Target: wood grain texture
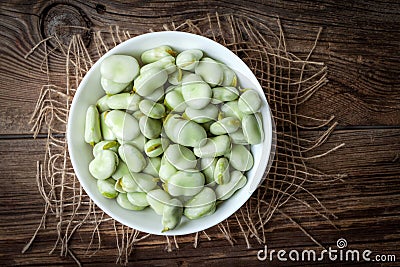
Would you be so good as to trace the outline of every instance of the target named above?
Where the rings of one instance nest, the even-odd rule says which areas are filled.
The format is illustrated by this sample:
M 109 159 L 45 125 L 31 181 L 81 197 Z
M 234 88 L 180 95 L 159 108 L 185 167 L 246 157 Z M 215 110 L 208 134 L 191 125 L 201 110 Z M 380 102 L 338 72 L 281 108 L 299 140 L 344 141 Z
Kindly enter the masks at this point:
M 324 184 L 308 183 L 304 186 L 326 206 L 326 212 L 303 190 L 296 197 L 307 201 L 317 210 L 330 218 L 337 230 L 314 211 L 295 201 L 289 202 L 281 211 L 290 216 L 324 246 L 334 246 L 338 238 L 345 237 L 351 249 L 369 249 L 377 253 L 395 254 L 400 261 L 400 231 L 400 82 L 400 3 L 396 1 L 339 1 L 330 0 L 316 1 L 298 0 L 286 1 L 240 0 L 204 1 L 117 1 L 93 0 L 29 1 L 17 0 L 0 3 L 0 72 L 2 76 L 0 100 L 0 179 L 0 265 L 15 265 L 38 266 L 51 265 L 76 266 L 70 258 L 60 258 L 56 253 L 49 255 L 55 241 L 54 218 L 49 217 L 47 228 L 40 231 L 31 249 L 25 254 L 19 253 L 29 240 L 40 221 L 44 203 L 35 185 L 36 161 L 43 158 L 45 139 L 32 140 L 28 122 L 41 87 L 48 79 L 40 67 L 45 50 L 39 49 L 26 60 L 25 54 L 47 34 L 43 29 L 44 13 L 51 6 L 66 4 L 89 20 L 88 25 L 93 30 L 116 24 L 128 29 L 132 35 L 147 32 L 150 28 L 159 29 L 165 24 L 204 17 L 208 13 L 231 13 L 248 16 L 278 31 L 274 19 L 278 16 L 282 21 L 288 50 L 304 59 L 313 45 L 319 26 L 323 29 L 311 60 L 326 62 L 330 82 L 297 111 L 302 114 L 324 118 L 335 115 L 341 130 L 336 131 L 321 150 L 313 151 L 317 153 L 345 142 L 345 147 L 325 157 L 310 161 L 309 165 L 330 174 L 339 173 L 349 174 L 342 183 Z M 201 234 L 198 249 L 193 248 L 194 236 L 177 237 L 180 248 L 167 253 L 163 239 L 152 237 L 141 242 L 135 248 L 130 258 L 131 266 L 195 266 L 207 264 L 213 266 L 258 266 L 268 264 L 257 261 L 256 252 L 263 247 L 253 240 L 248 250 L 242 236 L 233 236 L 238 242 L 233 246 L 223 239 L 217 228 L 206 231 L 214 241 L 210 242 Z M 271 249 L 319 249 L 293 222 L 278 212 L 266 226 L 267 246 Z M 88 240 L 91 233 L 83 231 L 72 243 L 72 247 L 84 266 L 114 265 L 116 254 L 114 231 L 109 224 L 102 224 L 102 249 L 91 257 L 92 249 L 86 253 L 88 244 L 80 240 Z M 319 136 L 319 131 L 302 131 L 301 136 L 311 138 Z M 62 74 L 63 64 L 51 63 L 54 71 Z M 58 84 L 63 84 L 64 75 L 55 76 L 49 77 Z M 358 266 L 351 263 L 325 263 L 331 266 Z M 276 266 L 298 265 L 298 263 L 282 263 L 274 260 Z M 232 230 L 238 229 L 238 224 L 231 223 Z M 89 49 L 93 49 L 93 43 L 89 42 Z M 69 20 L 60 20 L 67 25 Z M 376 263 L 368 266 L 382 266 Z
M 349 175 L 344 181 L 324 185 L 308 183 L 304 186 L 318 197 L 328 210 L 338 217 L 330 217 L 337 230 L 324 219 L 313 211 L 296 201 L 290 202 L 281 209 L 308 231 L 319 242 L 325 246 L 334 246 L 337 239 L 341 237 L 346 238 L 351 249 L 370 249 L 377 253 L 395 254 L 400 257 L 398 247 L 400 236 L 398 225 L 400 218 L 400 187 L 398 180 L 400 173 L 399 155 L 400 151 L 400 137 L 397 130 L 336 131 L 328 141 L 326 148 L 345 141 L 346 147 L 324 158 L 320 158 L 312 162 L 313 166 L 327 173 L 340 171 Z M 19 139 L 21 140 L 0 140 L 0 155 L 5 162 L 10 162 L 5 166 L 0 166 L 0 171 L 3 177 L 11 177 L 13 184 L 12 188 L 8 183 L 0 183 L 0 215 L 2 219 L 0 223 L 0 262 L 11 262 L 18 265 L 36 265 L 54 264 L 73 265 L 71 259 L 58 258 L 57 254 L 46 255 L 55 243 L 54 219 L 49 215 L 48 228 L 40 231 L 32 248 L 25 254 L 19 254 L 40 221 L 43 203 L 35 187 L 35 160 L 41 160 L 44 144 L 44 140 Z M 233 247 L 223 239 L 218 229 L 214 228 L 207 232 L 214 241 L 210 242 L 201 234 L 198 249 L 193 248 L 194 235 L 178 237 L 179 248 L 169 253 L 164 251 L 165 243 L 163 238 L 152 237 L 141 242 L 136 246 L 129 260 L 134 265 L 148 266 L 152 265 L 161 266 L 167 265 L 178 266 L 197 265 L 209 259 L 209 264 L 225 266 L 233 264 L 259 265 L 256 256 L 257 251 L 263 247 L 251 239 L 252 248 L 248 249 L 241 235 L 233 235 L 237 242 Z M 277 213 L 266 226 L 267 245 L 272 249 L 319 249 L 304 233 L 285 217 Z M 81 232 L 79 237 L 72 242 L 72 246 L 78 257 L 85 265 L 112 264 L 115 260 L 115 236 L 111 225 L 106 223 L 101 226 L 103 231 L 102 240 L 102 248 L 92 258 L 85 254 L 88 244 L 79 240 L 89 240 L 90 232 Z M 314 207 L 319 207 L 307 194 L 300 192 L 297 197 L 307 201 Z M 318 137 L 318 132 L 301 132 L 301 136 Z M 235 222 L 230 225 L 233 232 L 239 227 Z
M 220 12 L 246 15 L 277 30 L 273 22 L 277 16 L 282 20 L 287 41 L 288 50 L 305 59 L 315 39 L 319 26 L 324 28 L 312 60 L 325 62 L 329 68 L 329 83 L 306 104 L 299 109 L 301 113 L 325 118 L 335 115 L 342 126 L 353 125 L 400 125 L 400 87 L 398 82 L 400 57 L 400 30 L 398 24 L 400 17 L 400 3 L 378 1 L 365 1 L 361 4 L 356 1 L 337 3 L 333 1 L 316 2 L 312 1 L 207 1 L 90 1 L 71 1 L 70 5 L 84 14 L 92 29 L 117 24 L 130 30 L 133 35 L 147 32 L 150 28 L 159 29 L 165 24 L 173 20 L 178 22 L 203 17 L 208 13 Z M 26 124 L 41 87 L 46 81 L 46 75 L 37 68 L 41 63 L 44 51 L 38 49 L 27 61 L 23 56 L 43 37 L 40 29 L 44 11 L 54 2 L 50 1 L 15 1 L 8 3 L 2 3 L 0 7 L 0 29 L 2 35 L 0 49 L 0 70 L 3 75 L 3 88 L 0 100 L 0 124 L 5 126 L 0 129 L 1 134 L 29 133 L 30 125 Z M 62 85 L 64 76 L 54 77 Z M 62 70 L 62 66 L 54 67 Z

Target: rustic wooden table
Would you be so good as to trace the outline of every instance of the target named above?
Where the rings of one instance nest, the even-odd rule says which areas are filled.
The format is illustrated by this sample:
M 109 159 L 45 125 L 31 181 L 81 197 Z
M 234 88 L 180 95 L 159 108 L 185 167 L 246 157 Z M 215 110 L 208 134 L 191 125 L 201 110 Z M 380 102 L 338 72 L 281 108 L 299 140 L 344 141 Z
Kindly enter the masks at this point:
M 91 27 L 116 24 L 143 32 L 150 28 L 160 28 L 163 23 L 194 18 L 214 12 L 243 14 L 261 19 L 279 16 L 284 27 L 289 51 L 303 56 L 312 46 L 316 31 L 320 27 L 324 27 L 312 59 L 325 62 L 328 67 L 329 83 L 309 100 L 300 112 L 321 117 L 335 116 L 339 123 L 337 129 L 328 141 L 328 147 L 344 142 L 347 146 L 316 162 L 318 168 L 329 173 L 348 173 L 344 183 L 308 187 L 337 217 L 334 222 L 338 230 L 323 221 L 316 221 L 298 218 L 300 222 L 317 241 L 327 246 L 336 244 L 337 238 L 344 237 L 352 249 L 370 249 L 376 254 L 394 254 L 400 263 L 400 25 L 400 5 L 398 1 L 311 1 L 303 0 L 281 1 L 143 1 L 107 1 L 103 0 L 69 1 L 2 1 L 0 5 L 0 67 L 1 71 L 0 120 L 1 190 L 0 201 L 0 265 L 74 265 L 72 258 L 61 258 L 56 254 L 48 255 L 55 242 L 55 236 L 51 230 L 41 230 L 30 250 L 26 254 L 21 254 L 22 247 L 28 242 L 41 219 L 44 203 L 36 187 L 36 160 L 43 160 L 45 131 L 33 140 L 28 121 L 46 77 L 39 71 L 35 56 L 26 61 L 23 56 L 58 23 L 78 23 Z M 252 248 L 247 249 L 242 238 L 233 246 L 221 238 L 212 242 L 202 241 L 197 249 L 193 248 L 192 239 L 180 239 L 180 248 L 167 253 L 164 249 L 164 241 L 156 238 L 150 238 L 138 244 L 131 255 L 130 262 L 142 265 L 198 265 L 207 260 L 207 264 L 225 266 L 241 265 L 254 266 L 262 264 L 256 258 L 257 251 L 262 248 L 258 243 L 252 243 Z M 276 214 L 268 225 L 267 242 L 270 248 L 304 249 L 318 247 L 297 227 L 281 214 Z M 80 260 L 86 265 L 109 265 L 115 262 L 115 240 L 111 233 L 103 236 L 103 248 L 94 257 L 81 256 Z M 53 8 L 60 9 L 60 13 L 50 18 L 45 14 Z M 318 132 L 309 130 L 300 133 L 307 136 L 317 136 Z M 76 242 L 75 248 L 86 248 L 87 244 Z M 293 206 L 289 205 L 285 208 L 293 214 Z

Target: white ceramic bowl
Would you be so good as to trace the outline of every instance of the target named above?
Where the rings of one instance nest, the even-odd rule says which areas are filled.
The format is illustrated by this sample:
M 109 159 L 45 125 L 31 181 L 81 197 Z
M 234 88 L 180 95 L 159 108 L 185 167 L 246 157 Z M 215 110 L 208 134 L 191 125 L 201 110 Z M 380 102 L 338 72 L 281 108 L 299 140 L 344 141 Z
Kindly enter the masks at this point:
M 68 123 L 67 137 L 69 152 L 73 167 L 78 178 L 84 189 L 91 199 L 108 215 L 125 225 L 144 232 L 160 235 L 182 235 L 204 230 L 217 224 L 230 216 L 246 202 L 257 187 L 266 170 L 271 152 L 272 142 L 272 128 L 273 124 L 269 107 L 265 99 L 262 89 L 255 76 L 245 63 L 231 51 L 219 44 L 205 37 L 187 33 L 169 31 L 171 32 L 157 32 L 140 35 L 124 42 L 112 49 L 97 61 L 85 76 L 78 88 L 72 103 Z M 224 63 L 236 72 L 240 86 L 246 88 L 253 88 L 258 91 L 264 102 L 261 112 L 263 116 L 263 127 L 265 135 L 263 143 L 252 147 L 252 153 L 254 157 L 254 166 L 247 174 L 248 180 L 247 184 L 229 199 L 218 206 L 214 214 L 192 221 L 183 217 L 181 224 L 175 229 L 161 234 L 161 218 L 150 208 L 140 211 L 131 211 L 121 208 L 114 199 L 104 198 L 98 191 L 95 178 L 90 175 L 88 168 L 89 162 L 93 159 L 91 146 L 84 142 L 84 134 L 85 114 L 89 105 L 94 104 L 104 93 L 100 84 L 100 65 L 103 59 L 113 54 L 125 54 L 135 56 L 138 60 L 142 52 L 161 45 L 168 45 L 178 51 L 189 49 L 199 49 L 203 51 L 209 56 Z

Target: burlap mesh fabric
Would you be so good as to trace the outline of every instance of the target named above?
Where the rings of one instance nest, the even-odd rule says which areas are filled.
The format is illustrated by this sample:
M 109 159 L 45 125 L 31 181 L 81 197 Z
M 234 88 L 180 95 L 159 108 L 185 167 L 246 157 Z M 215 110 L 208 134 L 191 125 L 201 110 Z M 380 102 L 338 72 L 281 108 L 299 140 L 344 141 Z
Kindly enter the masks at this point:
M 233 245 L 238 238 L 243 238 L 249 248 L 253 242 L 261 244 L 266 243 L 268 223 L 273 215 L 290 217 L 283 212 L 282 207 L 289 201 L 306 206 L 322 218 L 329 220 L 330 214 L 323 205 L 306 187 L 309 182 L 329 182 L 344 177 L 340 175 L 327 175 L 307 165 L 315 157 L 321 157 L 341 147 L 343 144 L 319 154 L 313 154 L 312 151 L 323 144 L 335 127 L 334 118 L 311 118 L 298 113 L 298 108 L 327 82 L 327 68 L 323 62 L 310 62 L 310 57 L 315 47 L 320 32 L 316 31 L 316 41 L 307 58 L 300 58 L 287 51 L 285 40 L 280 21 L 274 18 L 267 22 L 275 27 L 268 27 L 267 23 L 240 16 L 212 14 L 204 18 L 182 22 L 174 22 L 159 29 L 149 30 L 171 30 L 189 32 L 205 36 L 220 43 L 238 55 L 251 69 L 259 80 L 270 106 L 276 126 L 276 153 L 269 172 L 251 198 L 244 206 L 228 219 L 215 227 L 218 231 L 208 230 L 192 235 L 195 248 L 200 239 L 208 239 L 210 243 L 217 238 L 224 238 Z M 79 263 L 79 259 L 71 247 L 72 242 L 83 242 L 89 244 L 86 253 L 91 254 L 101 248 L 102 232 L 107 231 L 114 231 L 116 240 L 116 261 L 123 264 L 127 263 L 134 244 L 150 236 L 120 224 L 102 212 L 85 193 L 75 175 L 69 159 L 66 137 L 66 131 L 69 109 L 79 83 L 91 66 L 106 52 L 118 44 L 132 37 L 128 29 L 122 29 L 117 26 L 110 26 L 92 32 L 91 46 L 87 48 L 79 35 L 73 36 L 68 47 L 63 46 L 54 36 L 42 41 L 27 54 L 28 59 L 30 53 L 43 53 L 42 69 L 48 77 L 48 83 L 43 86 L 31 122 L 33 126 L 32 130 L 35 136 L 41 131 L 47 131 L 46 152 L 42 161 L 37 163 L 37 178 L 38 189 L 45 202 L 43 216 L 36 232 L 23 250 L 24 253 L 31 245 L 37 233 L 44 227 L 54 230 L 57 240 L 51 253 L 58 253 L 63 256 L 70 256 Z M 299 120 L 312 123 L 314 129 L 325 127 L 323 133 L 316 139 L 310 140 L 301 136 L 298 131 L 307 127 L 300 124 Z M 171 250 L 178 247 L 180 237 L 166 237 L 166 249 Z M 78 231 L 88 231 L 92 233 L 90 240 L 75 240 Z M 60 45 L 56 47 L 48 46 L 48 40 Z M 299 198 L 297 192 L 301 192 L 308 197 Z M 55 218 L 51 224 L 45 222 L 50 217 Z M 221 232 L 215 236 L 208 233 Z M 309 235 L 314 242 L 319 243 Z

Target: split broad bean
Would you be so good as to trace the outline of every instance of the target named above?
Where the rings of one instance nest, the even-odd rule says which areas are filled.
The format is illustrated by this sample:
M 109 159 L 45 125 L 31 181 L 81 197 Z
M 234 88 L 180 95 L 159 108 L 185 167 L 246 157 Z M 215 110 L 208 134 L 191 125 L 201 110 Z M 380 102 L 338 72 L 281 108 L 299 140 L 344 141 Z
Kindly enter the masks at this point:
M 161 216 L 162 232 L 171 230 L 179 226 L 184 217 L 191 221 L 214 213 L 217 207 L 217 202 L 228 199 L 248 182 L 245 173 L 253 167 L 254 160 L 249 146 L 263 142 L 264 135 L 261 116 L 262 100 L 255 90 L 237 88 L 238 80 L 236 73 L 225 64 L 207 56 L 204 52 L 198 49 L 185 50 L 179 53 L 166 45 L 144 51 L 140 58 L 144 65 L 140 65 L 137 59 L 129 55 L 111 55 L 103 60 L 100 67 L 101 79 L 99 83 L 106 93 L 95 104 L 88 107 L 86 114 L 84 141 L 93 146 L 93 158 L 88 167 L 90 173 L 97 181 L 97 188 L 102 196 L 115 200 L 124 209 L 139 211 L 149 207 Z

